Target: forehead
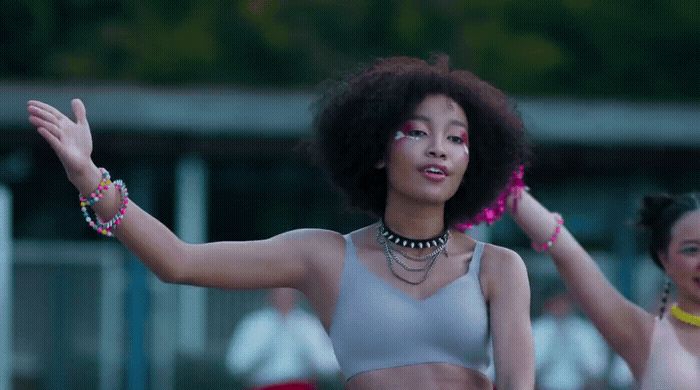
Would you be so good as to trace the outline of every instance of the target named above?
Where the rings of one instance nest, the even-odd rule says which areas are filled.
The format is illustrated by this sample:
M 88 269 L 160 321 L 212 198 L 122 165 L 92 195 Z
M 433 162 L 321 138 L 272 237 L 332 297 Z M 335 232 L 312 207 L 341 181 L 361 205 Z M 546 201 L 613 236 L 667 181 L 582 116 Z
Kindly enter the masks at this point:
M 676 223 L 673 228 L 673 238 L 679 240 L 695 239 L 696 240 L 700 239 L 700 210 L 694 210 L 683 215 Z
M 428 117 L 435 116 L 445 116 L 449 119 L 455 119 L 466 122 L 466 116 L 461 106 L 451 98 L 445 95 L 439 94 L 435 95 L 428 95 L 419 103 L 414 112 L 414 114 L 428 116 Z

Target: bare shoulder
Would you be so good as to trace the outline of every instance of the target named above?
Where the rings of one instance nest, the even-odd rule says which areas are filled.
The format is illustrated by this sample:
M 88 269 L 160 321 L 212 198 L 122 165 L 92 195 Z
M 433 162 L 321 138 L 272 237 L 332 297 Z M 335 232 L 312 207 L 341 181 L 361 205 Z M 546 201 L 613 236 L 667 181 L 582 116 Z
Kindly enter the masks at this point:
M 323 229 L 300 229 L 289 231 L 276 237 L 287 240 L 302 248 L 306 252 L 310 254 L 317 253 L 321 250 L 326 251 L 344 251 L 345 244 L 343 235 L 335 231 Z
M 299 229 L 284 233 L 278 237 L 284 236 L 284 239 L 292 241 L 298 246 L 306 258 L 313 264 L 326 264 L 333 259 L 341 258 L 345 250 L 345 241 L 343 235 L 335 231 L 323 229 Z
M 526 270 L 524 262 L 518 253 L 513 250 L 503 247 L 486 243 L 482 257 L 482 272 L 486 272 L 490 275 L 497 278 L 502 277 L 514 276 L 514 274 L 526 274 Z
M 529 291 L 529 285 L 526 266 L 520 255 L 508 248 L 490 244 L 486 244 L 482 255 L 481 274 L 481 279 L 490 297 L 499 290 L 506 289 L 512 291 L 521 292 L 525 290 Z
M 334 243 L 343 243 L 344 240 L 343 235 L 335 231 L 324 229 L 305 228 L 307 229 L 302 229 L 292 230 L 282 234 L 279 236 L 285 236 L 290 239 L 302 240 L 311 243 L 331 245 Z

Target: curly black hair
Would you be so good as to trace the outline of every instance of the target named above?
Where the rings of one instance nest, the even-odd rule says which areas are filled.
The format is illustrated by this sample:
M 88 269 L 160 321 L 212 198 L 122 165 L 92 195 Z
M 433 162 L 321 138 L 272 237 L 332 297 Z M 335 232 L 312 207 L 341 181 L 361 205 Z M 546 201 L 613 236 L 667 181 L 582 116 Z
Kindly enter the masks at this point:
M 664 268 L 658 254 L 667 250 L 671 240 L 671 235 L 673 227 L 677 221 L 687 213 L 700 209 L 700 194 L 696 192 L 692 192 L 674 196 L 665 194 L 644 196 L 636 225 L 640 228 L 648 232 L 650 237 L 648 247 L 649 253 L 655 264 L 663 270 Z
M 384 216 L 387 191 L 386 170 L 374 167 L 384 157 L 388 142 L 398 126 L 407 120 L 427 95 L 441 94 L 448 96 L 462 107 L 469 123 L 470 162 L 461 184 L 455 195 L 446 202 L 444 221 L 449 225 L 468 219 L 490 204 L 506 186 L 512 174 L 529 157 L 529 145 L 524 134 L 523 123 L 505 94 L 468 71 L 451 69 L 447 55 L 436 55 L 429 61 L 407 57 L 394 57 L 380 59 L 332 83 L 318 101 L 313 124 L 316 136 L 317 153 L 331 180 L 345 195 L 350 205 L 378 217 Z

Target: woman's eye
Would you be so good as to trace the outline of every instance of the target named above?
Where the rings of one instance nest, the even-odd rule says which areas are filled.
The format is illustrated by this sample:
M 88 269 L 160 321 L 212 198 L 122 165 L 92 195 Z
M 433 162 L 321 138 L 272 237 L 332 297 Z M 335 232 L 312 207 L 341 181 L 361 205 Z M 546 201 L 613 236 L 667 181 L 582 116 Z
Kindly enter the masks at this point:
M 427 133 L 421 130 L 415 129 L 413 129 L 406 132 L 406 135 L 410 137 L 420 137 L 426 135 Z
M 690 247 L 683 247 L 680 252 L 683 254 L 697 254 L 700 248 L 696 246 L 692 246 Z
M 448 139 L 452 142 L 458 144 L 462 144 L 464 143 L 464 139 L 462 137 L 458 136 L 449 136 Z

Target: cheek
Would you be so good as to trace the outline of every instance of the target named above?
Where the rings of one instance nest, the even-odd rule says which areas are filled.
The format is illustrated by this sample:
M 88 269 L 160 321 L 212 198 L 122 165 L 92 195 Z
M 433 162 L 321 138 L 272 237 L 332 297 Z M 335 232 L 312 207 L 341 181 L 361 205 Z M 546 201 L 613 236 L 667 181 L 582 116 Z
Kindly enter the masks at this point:
M 470 159 L 470 152 L 469 148 L 466 144 L 462 144 L 460 145 L 456 145 L 454 153 L 457 160 L 458 164 L 462 164 L 467 165 Z
M 460 166 L 461 173 L 460 178 L 461 176 L 460 183 L 463 179 L 464 175 L 466 172 L 469 164 L 470 158 L 470 156 L 468 148 L 466 145 L 461 145 L 458 160 L 458 164 L 456 164 L 459 168 Z
M 465 133 L 461 135 L 463 149 L 466 155 L 468 156 L 469 154 L 469 139 L 468 134 Z
M 669 256 L 664 264 L 666 271 L 669 275 L 681 276 L 688 273 L 689 271 L 687 262 L 683 261 L 686 260 L 679 257 L 681 256 Z
M 409 140 L 409 137 L 404 132 L 399 130 L 400 131 L 396 131 L 396 132 L 393 139 L 392 146 L 396 147 L 397 145 L 401 145 L 405 143 L 405 142 Z
M 416 138 L 407 135 L 401 131 L 397 131 L 390 145 L 391 151 L 393 153 L 409 153 L 413 151 L 413 150 L 420 140 Z

